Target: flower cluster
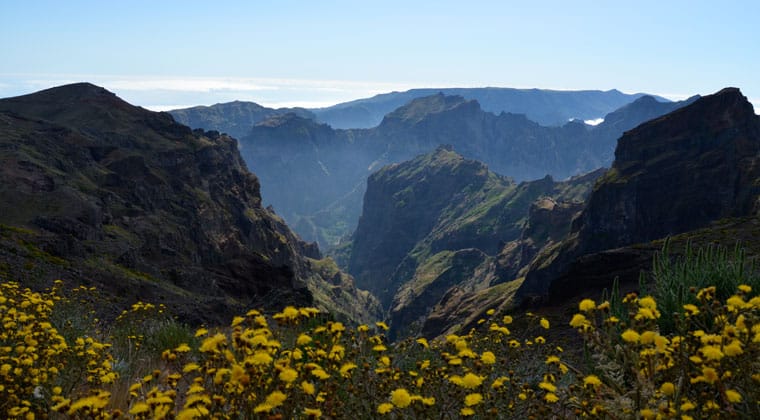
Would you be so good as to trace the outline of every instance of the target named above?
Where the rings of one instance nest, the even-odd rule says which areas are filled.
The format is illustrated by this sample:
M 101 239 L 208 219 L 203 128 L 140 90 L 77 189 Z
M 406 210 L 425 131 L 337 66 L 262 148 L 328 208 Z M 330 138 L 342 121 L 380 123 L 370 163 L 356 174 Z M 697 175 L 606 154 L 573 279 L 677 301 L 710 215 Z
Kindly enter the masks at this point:
M 53 411 L 60 411 L 71 415 L 86 413 L 94 417 L 108 405 L 108 395 L 100 389 L 113 383 L 117 378 L 112 368 L 112 359 L 109 346 L 91 337 L 79 337 L 69 342 L 53 323 L 51 318 L 55 305 L 60 303 L 63 298 L 58 292 L 61 285 L 59 281 L 54 288 L 44 293 L 33 292 L 28 289 L 22 289 L 16 282 L 0 283 L 0 317 L 2 324 L 0 331 L 0 412 L 5 417 L 19 417 L 30 418 Z M 96 405 L 88 401 L 93 398 L 100 400 Z
M 676 418 L 680 419 L 730 417 L 754 418 L 760 415 L 758 410 L 760 377 L 760 297 L 749 298 L 752 288 L 742 284 L 735 294 L 722 302 L 715 300 L 715 287 L 704 288 L 696 293 L 697 304 L 684 304 L 684 315 L 674 314 L 677 332 L 668 336 L 661 335 L 657 328 L 657 319 L 661 316 L 655 300 L 650 296 L 639 297 L 632 293 L 623 299 L 628 319 L 620 319 L 613 315 L 608 302 L 599 304 L 587 299 L 580 302 L 579 311 L 570 322 L 583 336 L 597 368 L 583 380 L 583 385 L 572 399 L 577 405 L 577 412 L 585 414 L 607 413 L 615 416 L 638 416 L 642 418 Z
M 473 330 L 432 340 L 417 338 L 390 344 L 386 339 L 387 324 L 348 326 L 313 308 L 286 308 L 272 315 L 252 310 L 223 327 L 199 329 L 186 335 L 175 334 L 154 354 L 142 345 L 142 369 L 122 370 L 126 374 L 119 378 L 112 366 L 138 347 L 106 344 L 95 337 L 102 333 L 65 338 L 56 328 L 53 315 L 65 300 L 56 288 L 43 293 L 32 292 L 12 283 L 0 284 L 0 416 L 11 418 L 44 417 L 55 411 L 74 418 L 195 419 L 210 418 L 518 418 L 677 418 L 760 417 L 760 297 L 754 297 L 749 286 L 740 286 L 736 294 L 723 301 L 717 301 L 714 287 L 695 291 L 693 303 L 685 305 L 683 314 L 664 315 L 654 297 L 631 294 L 622 299 L 622 308 L 613 308 L 610 303 L 583 299 L 568 323 L 579 335 L 539 315 L 503 315 L 489 309 Z M 140 302 L 116 319 L 116 325 L 126 319 L 149 321 L 163 310 Z M 661 316 L 675 316 L 677 333 L 660 334 L 657 325 Z M 149 342 L 147 337 L 125 328 L 111 340 L 127 337 L 127 342 Z M 567 352 L 549 341 L 561 337 L 574 351 Z

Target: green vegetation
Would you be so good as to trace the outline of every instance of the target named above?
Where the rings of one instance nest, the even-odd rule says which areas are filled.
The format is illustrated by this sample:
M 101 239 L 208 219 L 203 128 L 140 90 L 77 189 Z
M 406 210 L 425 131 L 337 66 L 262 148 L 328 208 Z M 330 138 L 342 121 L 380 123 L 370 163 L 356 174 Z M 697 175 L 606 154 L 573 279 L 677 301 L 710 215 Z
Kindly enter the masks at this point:
M 711 244 L 696 249 L 688 242 L 682 255 L 676 256 L 671 254 L 669 241 L 666 241 L 661 252 L 657 253 L 653 261 L 652 282 L 643 285 L 643 289 L 657 299 L 663 313 L 667 315 L 658 320 L 661 331 L 672 332 L 676 330 L 675 317 L 670 315 L 683 314 L 685 304 L 696 304 L 694 290 L 699 290 L 713 285 L 716 290 L 716 298 L 723 300 L 728 298 L 742 284 L 751 286 L 754 290 L 760 290 L 760 273 L 757 269 L 756 260 L 748 261 L 745 250 L 738 244 L 732 249 Z

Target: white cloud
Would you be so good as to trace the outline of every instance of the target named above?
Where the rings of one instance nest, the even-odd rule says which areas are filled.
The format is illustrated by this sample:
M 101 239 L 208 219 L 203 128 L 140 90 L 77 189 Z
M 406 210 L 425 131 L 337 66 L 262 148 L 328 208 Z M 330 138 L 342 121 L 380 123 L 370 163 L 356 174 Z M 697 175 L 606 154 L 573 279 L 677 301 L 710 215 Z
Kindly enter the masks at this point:
M 0 74 L 0 96 L 15 96 L 65 84 L 86 81 L 105 87 L 131 103 L 155 110 L 162 110 L 199 105 L 208 105 L 236 100 L 256 102 L 264 106 L 279 107 L 287 106 L 324 107 L 347 101 L 395 90 L 405 90 L 422 86 L 409 83 L 395 83 L 371 81 L 291 79 L 285 78 L 202 77 L 140 76 L 75 74 L 49 75 Z
M 597 119 L 585 120 L 584 119 L 584 123 L 588 125 L 594 126 L 598 125 L 604 121 L 604 118 L 595 118 Z

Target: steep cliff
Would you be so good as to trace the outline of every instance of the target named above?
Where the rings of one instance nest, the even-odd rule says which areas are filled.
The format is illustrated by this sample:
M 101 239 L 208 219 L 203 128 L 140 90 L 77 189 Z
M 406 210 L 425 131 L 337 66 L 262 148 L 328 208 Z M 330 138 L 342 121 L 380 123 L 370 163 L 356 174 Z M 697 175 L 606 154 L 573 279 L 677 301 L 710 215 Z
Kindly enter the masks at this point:
M 6 254 L 6 264 L 22 270 L 7 270 L 9 278 L 21 277 L 33 286 L 42 286 L 55 276 L 71 282 L 98 285 L 120 305 L 142 298 L 166 304 L 188 322 L 216 321 L 250 307 L 278 308 L 287 304 L 331 306 L 346 317 L 373 312 L 337 304 L 331 299 L 314 300 L 315 294 L 329 287 L 310 261 L 320 259 L 319 249 L 298 239 L 278 216 L 262 207 L 258 179 L 246 169 L 235 140 L 214 132 L 193 131 L 175 122 L 169 114 L 151 112 L 126 103 L 107 90 L 83 82 L 0 101 L 0 222 L 8 227 L 7 250 L 26 242 L 58 263 L 58 269 L 23 270 L 36 265 L 33 255 Z M 350 293 L 358 293 L 352 284 L 345 284 Z
M 556 290 L 581 289 L 611 281 L 608 275 L 587 285 L 581 277 L 564 275 L 582 255 L 649 241 L 702 228 L 720 219 L 757 214 L 760 189 L 760 118 L 754 114 L 753 107 L 736 88 L 728 88 L 698 100 L 690 105 L 644 124 L 626 133 L 618 142 L 614 164 L 595 187 L 586 207 L 566 240 L 559 246 L 537 259 L 532 266 L 520 291 L 523 296 L 546 294 L 551 283 Z M 561 277 L 566 286 L 560 288 L 552 282 Z

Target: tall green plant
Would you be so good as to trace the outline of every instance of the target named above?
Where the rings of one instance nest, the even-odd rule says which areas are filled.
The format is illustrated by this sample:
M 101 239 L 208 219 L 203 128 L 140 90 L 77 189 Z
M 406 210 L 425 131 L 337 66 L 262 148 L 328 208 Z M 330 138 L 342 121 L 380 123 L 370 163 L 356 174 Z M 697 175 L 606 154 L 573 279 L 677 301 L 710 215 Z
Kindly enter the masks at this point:
M 751 286 L 755 295 L 760 289 L 760 274 L 755 261 L 748 261 L 745 250 L 738 244 L 732 249 L 712 244 L 698 248 L 693 247 L 691 243 L 687 243 L 683 254 L 679 256 L 671 255 L 670 243 L 667 239 L 662 250 L 654 255 L 651 275 L 652 281 L 647 285 L 642 284 L 641 294 L 651 294 L 658 301 L 658 307 L 663 315 L 658 322 L 662 333 L 674 332 L 676 328 L 674 314 L 684 313 L 683 304 L 696 303 L 690 290 L 696 290 L 715 285 L 717 298 L 723 300 L 732 295 L 741 283 Z

